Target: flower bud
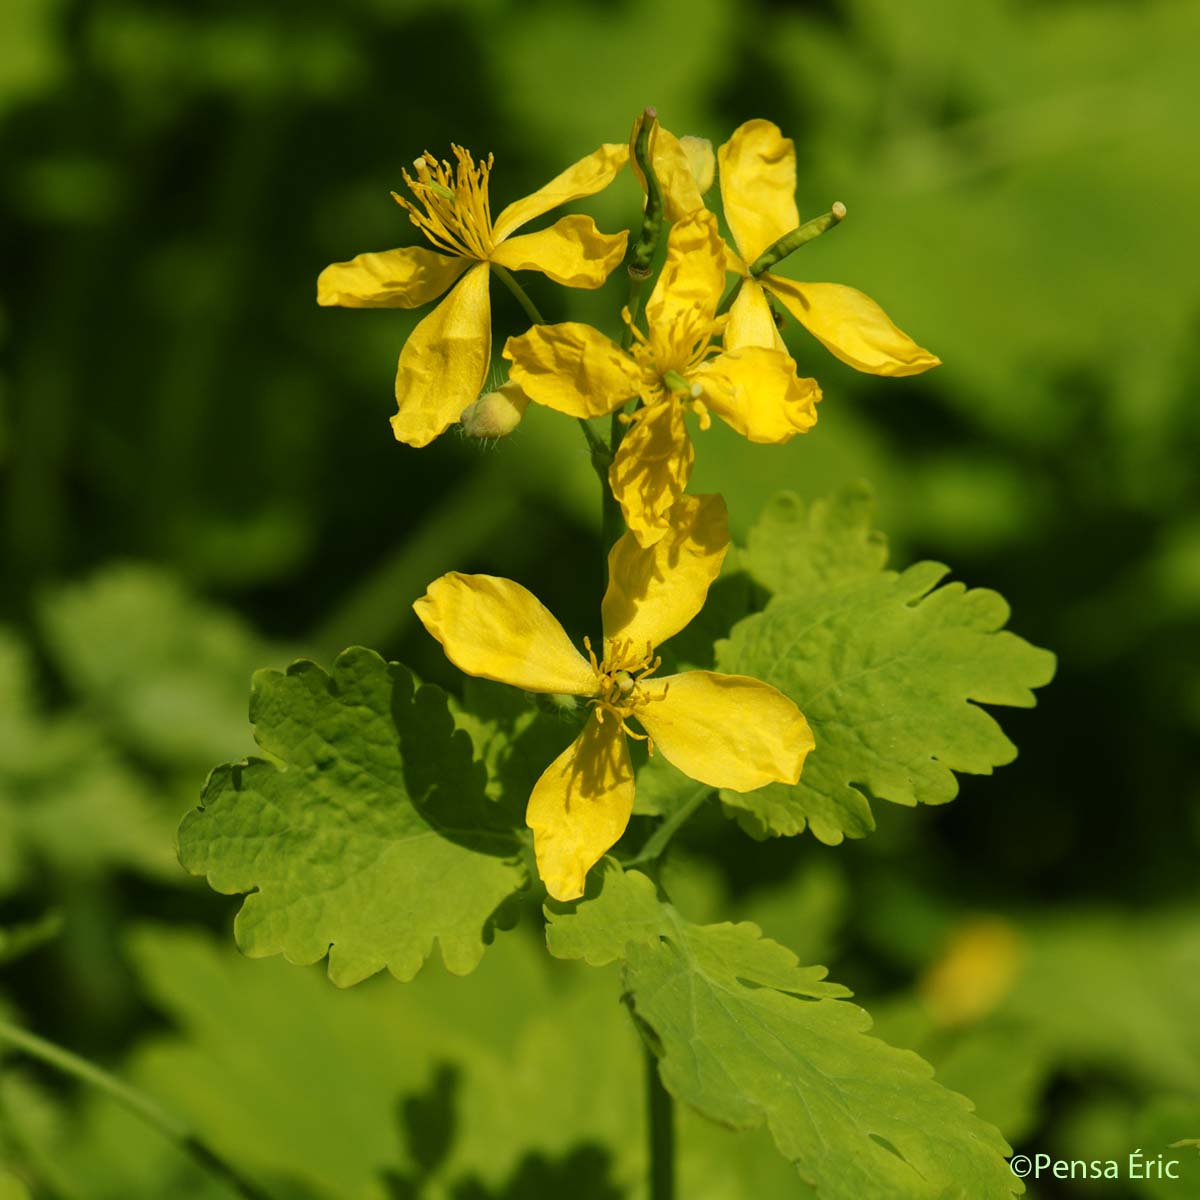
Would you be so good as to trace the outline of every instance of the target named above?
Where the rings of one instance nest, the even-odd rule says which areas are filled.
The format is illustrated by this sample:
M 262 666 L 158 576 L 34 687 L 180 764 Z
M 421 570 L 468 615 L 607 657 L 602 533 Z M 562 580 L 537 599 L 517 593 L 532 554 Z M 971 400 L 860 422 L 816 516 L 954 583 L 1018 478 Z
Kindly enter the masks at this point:
M 706 194 L 713 185 L 715 174 L 715 157 L 710 139 L 685 134 L 679 140 L 701 195 Z
M 496 390 L 485 393 L 463 411 L 460 417 L 460 424 L 466 436 L 478 439 L 497 439 L 509 436 L 520 423 L 529 402 L 528 398 L 515 382 L 510 380 Z

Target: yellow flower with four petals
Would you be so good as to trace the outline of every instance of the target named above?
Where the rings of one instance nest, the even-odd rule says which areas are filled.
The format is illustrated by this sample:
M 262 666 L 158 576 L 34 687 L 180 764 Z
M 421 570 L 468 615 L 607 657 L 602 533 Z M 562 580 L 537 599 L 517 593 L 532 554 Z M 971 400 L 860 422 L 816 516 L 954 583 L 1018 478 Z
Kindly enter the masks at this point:
M 609 481 L 628 526 L 643 546 L 651 545 L 670 530 L 670 513 L 685 490 L 695 457 L 684 419 L 686 412 L 697 413 L 702 430 L 711 424 L 710 409 L 752 442 L 783 443 L 814 425 L 820 390 L 813 379 L 798 379 L 794 363 L 783 349 L 748 346 L 722 350 L 719 339 L 725 320 L 716 316 L 725 285 L 725 252 L 713 214 L 702 208 L 677 221 L 670 230 L 665 264 L 645 308 L 648 335 L 633 329 L 634 345 L 628 352 L 586 323 L 539 325 L 507 342 L 503 354 L 512 363 L 511 378 L 531 400 L 575 417 L 590 418 L 613 412 L 635 396 L 642 400 L 610 466 Z
M 587 658 L 582 657 L 556 619 L 529 591 L 512 581 L 484 575 L 447 574 L 435 581 L 413 607 L 428 631 L 441 642 L 448 658 L 464 672 L 539 693 L 585 697 L 592 711 L 581 733 L 538 779 L 528 802 L 527 823 L 533 830 L 538 871 L 550 895 L 565 902 L 582 896 L 587 872 L 623 834 L 633 809 L 634 777 L 626 737 L 644 738 L 686 775 L 712 787 L 747 792 L 772 782 L 795 783 L 814 741 L 807 722 L 794 703 L 770 685 L 751 678 L 698 670 L 657 679 L 655 647 L 685 627 L 700 610 L 728 549 L 727 514 L 720 496 L 685 497 L 671 517 L 670 532 L 647 550 L 626 532 L 608 554 L 609 582 L 602 604 L 603 650 L 598 660 L 586 638 Z M 635 719 L 645 733 L 629 728 Z
M 490 263 L 511 270 L 537 270 L 564 286 L 593 289 L 602 285 L 624 254 L 628 234 L 602 235 L 590 217 L 570 214 L 545 230 L 513 237 L 517 229 L 558 205 L 599 192 L 613 180 L 629 154 L 625 145 L 608 143 L 568 168 L 543 188 L 509 205 L 492 221 L 488 188 L 492 157 L 477 164 L 466 150 L 454 145 L 455 165 L 438 161 L 428 152 L 415 162 L 416 177 L 402 173 L 416 203 L 392 194 L 435 249 L 408 247 L 359 255 L 351 261 L 329 265 L 318 278 L 318 302 L 324 306 L 416 308 L 452 289 L 446 299 L 417 325 L 400 354 L 395 384 L 398 411 L 391 422 L 397 440 L 422 447 L 445 431 L 481 393 L 491 363 Z
M 732 308 L 725 336 L 726 347 L 768 346 L 784 348 L 765 294 L 767 290 L 838 359 L 861 371 L 882 376 L 910 376 L 939 365 L 941 361 L 898 329 L 878 304 L 854 288 L 832 283 L 802 283 L 768 272 L 752 277 L 749 267 L 772 244 L 801 225 L 795 201 L 796 169 L 794 145 L 773 123 L 758 118 L 741 125 L 718 151 L 719 183 L 725 217 L 738 251 L 728 251 L 728 268 L 743 277 Z

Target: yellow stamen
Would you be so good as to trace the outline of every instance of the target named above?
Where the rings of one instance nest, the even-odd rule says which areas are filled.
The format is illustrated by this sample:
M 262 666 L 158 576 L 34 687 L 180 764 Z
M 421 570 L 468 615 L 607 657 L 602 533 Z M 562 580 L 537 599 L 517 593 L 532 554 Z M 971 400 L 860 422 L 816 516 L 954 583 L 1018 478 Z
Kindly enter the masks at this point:
M 393 192 L 394 198 L 408 213 L 412 221 L 436 248 L 455 256 L 486 260 L 494 248 L 488 188 L 489 174 L 494 161 L 492 154 L 477 164 L 469 152 L 457 145 L 451 145 L 456 164 L 437 160 L 428 151 L 414 162 L 415 178 L 406 171 L 401 172 L 416 204 Z

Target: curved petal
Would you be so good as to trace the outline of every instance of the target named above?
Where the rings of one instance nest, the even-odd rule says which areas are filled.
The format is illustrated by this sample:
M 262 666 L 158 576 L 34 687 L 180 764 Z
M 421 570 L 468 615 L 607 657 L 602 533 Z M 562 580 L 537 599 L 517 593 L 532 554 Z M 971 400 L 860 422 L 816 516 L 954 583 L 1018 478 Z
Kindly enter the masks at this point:
M 809 725 L 794 703 L 772 686 L 751 678 L 693 670 L 657 681 L 667 686 L 666 696 L 638 708 L 635 715 L 665 757 L 688 776 L 711 786 L 744 793 L 774 782 L 795 783 L 814 741 Z
M 608 586 L 601 606 L 606 659 L 609 655 L 609 645 L 618 641 L 628 641 L 642 655 L 648 646 L 654 648 L 684 628 L 702 610 L 709 587 L 719 574 L 730 543 L 725 502 L 720 495 L 684 496 L 670 513 L 670 530 L 650 548 L 641 547 L 631 532 L 624 533 L 608 554 Z
M 780 334 L 761 284 L 755 279 L 745 278 L 739 287 L 738 293 L 730 310 L 730 316 L 723 335 L 723 346 L 730 351 L 752 346 L 766 347 L 786 353 L 786 347 Z
M 434 300 L 449 288 L 472 264 L 470 259 L 448 256 L 420 247 L 406 247 L 387 251 L 360 254 L 350 261 L 328 265 L 319 276 L 317 286 L 318 305 L 358 308 L 414 308 Z
M 615 719 L 599 720 L 592 715 L 577 739 L 546 769 L 534 787 L 527 807 L 526 822 L 534 831 L 534 848 L 538 871 L 551 897 L 568 902 L 583 896 L 586 873 L 621 836 L 629 822 L 634 796 L 634 777 L 624 733 Z
M 603 144 L 595 151 L 576 162 L 540 189 L 506 207 L 493 224 L 493 236 L 496 243 L 505 239 L 519 227 L 557 206 L 600 191 L 610 184 L 628 159 L 628 146 L 624 144 Z
M 449 660 L 467 674 L 517 686 L 533 693 L 591 695 L 598 689 L 597 675 L 588 662 L 580 655 L 557 620 L 533 594 L 513 581 L 486 575 L 469 575 L 453 572 L 436 579 L 412 607 L 429 633 L 441 643 Z
M 700 384 L 703 390 L 703 401 L 739 433 L 756 443 L 780 444 L 812 427 L 817 419 L 816 405 L 822 396 L 816 380 L 797 377 L 795 364 L 785 352 L 753 346 L 725 353 L 689 373 L 688 379 Z
M 747 262 L 752 262 L 771 244 L 801 224 L 795 202 L 796 174 L 794 143 L 783 136 L 777 126 L 767 120 L 755 119 L 741 125 L 718 151 L 720 187 L 725 216 L 741 255 Z
M 571 322 L 555 325 L 535 325 L 524 334 L 507 340 L 502 356 L 513 364 L 509 375 L 533 401 L 569 415 L 584 418 L 608 414 L 636 394 L 643 383 L 643 369 L 615 343 L 589 325 Z
M 398 412 L 390 419 L 396 439 L 412 446 L 423 447 L 458 420 L 464 409 L 478 397 L 487 375 L 491 354 L 489 271 L 486 263 L 477 263 L 469 271 L 446 298 L 415 327 L 400 353 L 395 384 Z
M 701 192 L 692 163 L 680 140 L 667 130 L 660 126 L 655 137 L 651 158 L 662 192 L 666 219 L 673 223 L 704 207 Z
M 645 308 L 645 313 L 652 343 L 659 345 L 691 345 L 712 322 L 724 290 L 726 251 L 718 230 L 715 216 L 706 209 L 701 209 L 676 222 L 669 231 L 665 263 Z
M 615 498 L 621 507 L 627 527 L 640 545 L 650 547 L 670 530 L 670 513 L 684 492 L 692 471 L 694 452 L 680 405 L 674 402 L 665 402 L 642 410 L 621 442 L 609 471 L 609 481 Z
M 918 345 L 895 325 L 877 303 L 861 292 L 847 286 L 827 283 L 800 283 L 767 273 L 762 278 L 764 285 L 784 303 L 793 316 L 837 358 L 862 372 L 891 377 L 916 375 L 939 365 L 941 360 Z
M 563 286 L 593 289 L 600 287 L 621 261 L 625 251 L 628 230 L 612 236 L 600 232 L 590 216 L 569 215 L 542 231 L 510 238 L 496 247 L 491 256 L 492 261 L 513 270 L 538 270 Z

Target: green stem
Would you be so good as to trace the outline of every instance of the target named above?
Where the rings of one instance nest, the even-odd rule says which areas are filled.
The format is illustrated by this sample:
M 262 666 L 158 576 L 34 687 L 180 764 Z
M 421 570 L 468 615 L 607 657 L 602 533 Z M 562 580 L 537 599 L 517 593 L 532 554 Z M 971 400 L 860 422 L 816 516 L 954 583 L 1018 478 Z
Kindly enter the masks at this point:
M 518 302 L 533 324 L 546 324 L 547 322 L 522 286 L 518 282 L 508 269 L 495 263 L 490 263 L 490 269 L 505 285 Z
M 694 788 L 683 803 L 663 821 L 647 840 L 639 854 L 633 859 L 625 863 L 626 868 L 655 862 L 661 856 L 674 836 L 682 826 L 712 796 L 712 788 L 702 784 Z
M 644 1046 L 649 1163 L 648 1179 L 649 1185 L 649 1200 L 674 1200 L 675 1191 L 674 1152 L 674 1112 L 672 1099 L 662 1083 L 658 1067 L 658 1058 L 648 1046 Z
M 508 269 L 495 263 L 491 263 L 490 268 L 505 285 L 534 325 L 548 324 L 545 319 L 527 293 Z M 606 470 L 610 455 L 609 449 L 595 433 L 586 419 L 577 418 L 586 440 L 597 472 L 601 471 L 600 459 L 604 460 L 603 470 Z
M 266 1193 L 244 1177 L 192 1132 L 184 1121 L 160 1106 L 156 1101 L 89 1061 L 55 1044 L 0 1019 L 0 1041 L 6 1041 L 46 1064 L 103 1092 L 128 1109 L 177 1145 L 208 1173 L 226 1183 L 245 1200 L 270 1200 Z

